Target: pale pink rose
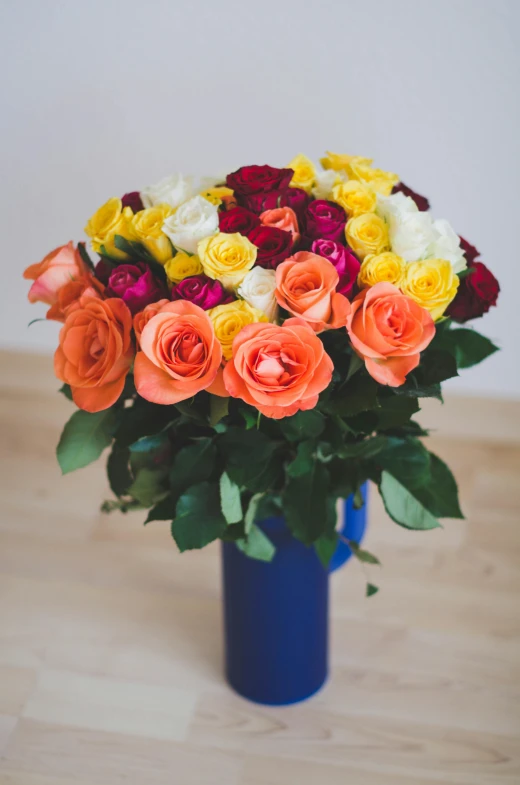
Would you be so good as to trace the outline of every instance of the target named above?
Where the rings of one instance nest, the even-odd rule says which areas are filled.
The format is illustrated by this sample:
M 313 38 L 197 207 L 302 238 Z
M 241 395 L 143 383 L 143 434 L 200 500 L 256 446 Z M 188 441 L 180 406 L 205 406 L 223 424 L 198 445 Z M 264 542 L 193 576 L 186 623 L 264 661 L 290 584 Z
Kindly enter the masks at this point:
M 34 281 L 28 293 L 28 300 L 33 303 L 40 301 L 52 306 L 57 302 L 59 289 L 69 282 L 79 279 L 87 272 L 77 248 L 75 249 L 72 242 L 60 247 L 51 252 L 39 263 L 31 265 L 24 271 L 23 277 Z
M 280 207 L 264 211 L 260 215 L 260 220 L 263 225 L 277 228 L 292 233 L 293 244 L 299 240 L 300 236 L 297 216 L 293 209 L 289 207 Z

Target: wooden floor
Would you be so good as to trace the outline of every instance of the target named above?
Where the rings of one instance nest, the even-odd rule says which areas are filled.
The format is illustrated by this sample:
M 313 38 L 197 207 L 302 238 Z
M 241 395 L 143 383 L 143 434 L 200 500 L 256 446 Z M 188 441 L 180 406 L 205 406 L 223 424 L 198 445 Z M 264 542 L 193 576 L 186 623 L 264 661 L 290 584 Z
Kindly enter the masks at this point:
M 222 678 L 222 644 L 218 547 L 179 556 L 164 523 L 142 527 L 143 515 L 102 517 L 98 509 L 107 492 L 102 463 L 61 479 L 53 454 L 60 428 L 72 408 L 56 391 L 49 359 L 0 354 L 2 389 L 0 401 L 2 509 L 0 535 L 0 785 L 470 785 L 520 784 L 520 443 L 505 429 L 499 442 L 489 424 L 489 404 L 470 403 L 472 421 L 484 423 L 480 438 L 435 436 L 430 445 L 449 462 L 459 478 L 467 521 L 448 521 L 445 529 L 423 534 L 403 531 L 385 517 L 375 492 L 370 501 L 370 530 L 365 544 L 383 560 L 383 569 L 371 568 L 370 577 L 382 587 L 377 597 L 365 600 L 362 568 L 353 562 L 333 578 L 332 631 L 332 677 L 325 689 L 309 702 L 289 708 L 262 708 L 240 699 L 228 689 Z

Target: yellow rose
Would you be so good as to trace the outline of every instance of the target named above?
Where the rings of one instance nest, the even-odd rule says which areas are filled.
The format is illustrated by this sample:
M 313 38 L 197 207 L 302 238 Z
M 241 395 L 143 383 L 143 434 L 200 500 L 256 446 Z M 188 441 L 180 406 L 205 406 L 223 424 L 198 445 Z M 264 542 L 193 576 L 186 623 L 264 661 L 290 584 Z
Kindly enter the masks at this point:
M 319 160 L 324 169 L 331 169 L 337 171 L 343 171 L 347 172 L 351 161 L 355 160 L 368 166 L 372 165 L 373 159 L 365 158 L 343 154 L 337 154 L 327 151 L 326 156 Z
M 114 241 L 115 235 L 120 235 L 126 239 L 132 239 L 131 224 L 133 213 L 130 207 L 123 208 L 121 199 L 113 197 L 100 207 L 89 220 L 84 231 L 90 237 L 93 250 L 98 253 L 103 254 L 103 250 L 108 256 L 119 259 L 129 259 L 128 255 L 116 247 Z
M 201 196 L 211 203 L 217 206 L 220 206 L 227 196 L 228 199 L 234 196 L 233 190 L 225 186 L 216 186 L 218 187 L 213 187 L 201 192 L 200 195 Z
M 175 285 L 185 278 L 197 275 L 202 274 L 203 270 L 199 257 L 195 255 L 190 255 L 183 251 L 178 251 L 176 255 L 164 263 L 164 267 L 168 280 Z
M 232 356 L 232 346 L 234 338 L 246 325 L 261 322 L 268 322 L 267 316 L 261 311 L 251 306 L 245 300 L 239 300 L 226 304 L 220 305 L 208 310 L 207 314 L 212 322 L 217 340 L 221 344 L 223 356 L 225 360 L 229 360 Z
M 348 244 L 356 254 L 362 261 L 368 254 L 380 254 L 389 250 L 389 241 L 387 224 L 378 216 L 374 213 L 366 213 L 349 219 L 346 225 L 345 233 Z
M 362 288 L 370 287 L 380 282 L 388 282 L 398 287 L 400 287 L 405 274 L 406 265 L 403 259 L 390 251 L 375 255 L 371 254 L 367 255 L 362 263 L 358 276 L 358 285 Z
M 421 261 L 411 262 L 406 265 L 405 277 L 400 287 L 402 292 L 407 295 L 424 308 L 429 311 L 434 321 L 439 320 L 448 306 L 455 297 L 459 284 L 459 278 L 453 271 L 452 265 L 448 260 L 440 259 L 428 259 Z
M 396 174 L 372 167 L 366 163 L 366 159 L 355 157 L 348 163 L 347 171 L 350 178 L 362 181 L 370 184 L 374 190 L 382 195 L 389 196 L 393 189 L 400 179 Z
M 333 188 L 332 195 L 332 199 L 343 207 L 349 218 L 353 217 L 366 213 L 374 212 L 377 204 L 377 197 L 376 193 L 370 185 L 356 180 L 350 180 L 338 184 Z
M 173 250 L 172 245 L 169 239 L 162 230 L 163 222 L 176 211 L 173 208 L 165 203 L 139 211 L 134 215 L 131 222 L 131 227 L 134 239 L 144 245 L 157 261 L 163 264 L 171 258 Z
M 200 240 L 198 244 L 198 252 L 204 273 L 210 278 L 219 280 L 226 288 L 231 289 L 239 285 L 247 273 L 254 265 L 257 255 L 257 248 L 244 236 L 238 233 L 219 233 Z
M 294 170 L 294 174 L 290 184 L 291 187 L 299 188 L 304 190 L 310 194 L 316 179 L 316 171 L 313 162 L 303 154 L 298 154 L 286 167 Z

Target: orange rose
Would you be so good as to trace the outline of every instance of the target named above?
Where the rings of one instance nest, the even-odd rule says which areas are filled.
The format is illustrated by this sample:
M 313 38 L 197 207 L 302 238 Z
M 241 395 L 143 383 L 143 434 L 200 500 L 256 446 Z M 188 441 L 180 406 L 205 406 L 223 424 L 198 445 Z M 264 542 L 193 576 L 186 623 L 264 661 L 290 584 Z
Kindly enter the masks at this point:
M 78 250 L 74 248 L 72 241 L 52 251 L 39 263 L 31 265 L 24 270 L 23 277 L 34 281 L 28 293 L 28 298 L 31 303 L 40 301 L 50 305 L 56 303 L 58 290 L 67 283 L 82 276 L 86 271 Z
M 56 301 L 46 313 L 46 318 L 52 320 L 64 322 L 68 314 L 72 311 L 80 307 L 79 301 L 82 296 L 87 296 L 95 298 L 102 298 L 105 287 L 102 283 L 89 273 L 85 273 L 82 277 L 77 280 L 70 281 L 62 286 L 57 292 L 57 297 Z
M 402 294 L 398 288 L 388 282 L 380 282 L 358 294 L 352 303 L 352 309 L 347 321 L 347 330 L 355 350 L 364 361 L 368 372 L 378 383 L 394 387 L 404 384 L 407 374 L 419 365 L 420 352 L 424 350 L 434 337 L 435 329 L 433 320 L 429 313 L 408 296 Z
M 117 297 L 104 300 L 82 295 L 76 309 L 69 312 L 60 333 L 60 344 L 54 356 L 54 371 L 58 378 L 71 386 L 73 400 L 78 407 L 89 412 L 97 412 L 108 408 L 117 401 L 123 390 L 126 376 L 130 368 L 134 353 L 131 337 L 132 319 L 130 311 L 124 302 Z
M 262 225 L 274 227 L 291 233 L 294 243 L 298 241 L 300 237 L 297 215 L 291 207 L 281 207 L 267 210 L 261 213 L 259 217 Z
M 158 404 L 173 404 L 194 396 L 198 392 L 209 387 L 215 379 L 221 363 L 222 353 L 221 346 L 215 336 L 212 323 L 204 310 L 185 299 L 165 304 L 145 325 L 140 336 L 141 351 L 136 356 L 134 371 L 136 389 L 143 398 Z
M 303 319 L 318 333 L 326 329 L 334 329 L 346 325 L 351 306 L 347 298 L 335 291 L 339 280 L 339 276 L 333 264 L 324 258 L 310 252 L 300 251 L 276 267 L 276 286 L 275 295 L 279 304 L 292 314 Z
M 290 318 L 281 326 L 263 323 L 247 324 L 236 337 L 233 344 L 233 356 L 224 369 L 224 384 L 231 396 L 238 398 L 255 407 L 267 417 L 278 419 L 295 414 L 299 410 L 313 409 L 318 401 L 319 393 L 327 387 L 331 380 L 333 369 L 332 360 L 325 351 L 321 341 L 306 322 L 297 318 Z
M 141 334 L 145 326 L 151 318 L 157 314 L 162 307 L 170 302 L 168 299 L 162 299 L 154 303 L 148 305 L 141 311 L 135 314 L 133 321 L 133 325 L 138 344 L 139 344 Z

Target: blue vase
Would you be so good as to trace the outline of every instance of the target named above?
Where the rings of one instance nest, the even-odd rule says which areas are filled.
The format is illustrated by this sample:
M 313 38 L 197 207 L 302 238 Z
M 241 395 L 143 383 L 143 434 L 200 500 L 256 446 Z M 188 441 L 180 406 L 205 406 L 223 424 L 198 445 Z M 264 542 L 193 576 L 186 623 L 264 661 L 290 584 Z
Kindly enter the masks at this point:
M 254 702 L 270 705 L 287 705 L 306 699 L 322 687 L 328 675 L 328 628 L 329 574 L 347 561 L 351 554 L 349 546 L 340 539 L 328 572 L 322 565 L 312 547 L 307 547 L 293 537 L 286 525 L 283 517 L 266 519 L 259 524 L 278 550 L 270 564 L 248 558 L 232 543 L 222 543 L 223 561 L 225 656 L 226 677 L 231 687 L 242 696 Z M 360 510 L 354 509 L 352 496 L 344 502 L 344 520 L 341 532 L 347 539 L 361 542 L 366 524 L 366 486 L 362 487 L 365 503 Z

